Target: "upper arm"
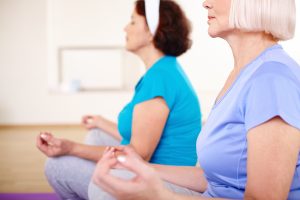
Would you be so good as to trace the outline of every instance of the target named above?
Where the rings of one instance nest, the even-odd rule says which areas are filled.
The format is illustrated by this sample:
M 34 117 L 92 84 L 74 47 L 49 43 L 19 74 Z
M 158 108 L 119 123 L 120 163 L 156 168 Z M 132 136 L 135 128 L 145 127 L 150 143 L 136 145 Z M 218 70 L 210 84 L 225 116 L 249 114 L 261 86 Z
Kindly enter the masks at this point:
M 164 99 L 160 97 L 157 97 L 150 100 L 135 105 L 133 112 L 132 127 L 132 133 L 130 143 L 135 150 L 146 160 L 150 160 L 150 159 L 158 144 L 164 129 L 169 113 L 169 109 Z
M 279 117 L 276 117 L 264 123 L 249 130 L 247 137 L 248 143 L 247 178 L 247 183 L 245 195 L 245 199 L 287 199 L 291 184 L 294 174 L 300 148 L 300 130 L 293 127 L 285 122 Z

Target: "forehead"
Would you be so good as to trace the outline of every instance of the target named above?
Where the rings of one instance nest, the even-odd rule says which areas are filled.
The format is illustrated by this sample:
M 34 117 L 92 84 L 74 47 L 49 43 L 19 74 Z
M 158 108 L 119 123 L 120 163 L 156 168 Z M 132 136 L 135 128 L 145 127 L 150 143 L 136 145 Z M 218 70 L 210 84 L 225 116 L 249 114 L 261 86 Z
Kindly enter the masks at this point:
M 131 16 L 131 17 L 136 18 L 139 16 L 136 10 L 137 9 L 133 9 Z
M 136 10 L 137 9 L 133 9 L 131 17 L 135 19 L 145 19 L 145 17 L 141 15 L 138 14 Z

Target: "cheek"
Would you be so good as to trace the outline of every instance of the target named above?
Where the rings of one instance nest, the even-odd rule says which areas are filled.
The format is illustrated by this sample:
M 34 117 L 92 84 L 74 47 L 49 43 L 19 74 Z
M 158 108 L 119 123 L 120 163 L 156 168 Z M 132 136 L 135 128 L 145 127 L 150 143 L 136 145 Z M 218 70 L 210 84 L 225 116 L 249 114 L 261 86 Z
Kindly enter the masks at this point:
M 141 44 L 141 45 L 145 43 L 146 43 L 147 39 L 145 35 L 145 32 L 139 32 L 135 33 L 133 40 L 135 41 L 135 43 Z
M 225 30 L 229 29 L 229 21 L 227 17 L 228 16 L 225 16 L 223 17 L 218 20 L 218 25 L 221 30 Z

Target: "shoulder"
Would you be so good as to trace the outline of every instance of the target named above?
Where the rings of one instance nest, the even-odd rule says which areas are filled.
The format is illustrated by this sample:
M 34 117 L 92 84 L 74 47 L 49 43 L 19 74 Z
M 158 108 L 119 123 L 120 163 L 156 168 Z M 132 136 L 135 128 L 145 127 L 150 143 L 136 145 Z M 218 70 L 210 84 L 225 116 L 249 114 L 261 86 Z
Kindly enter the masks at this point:
M 264 63 L 254 72 L 250 79 L 249 83 L 252 84 L 263 82 L 267 84 L 270 83 L 270 84 L 275 81 L 278 82 L 288 82 L 298 84 L 300 83 L 299 77 L 300 73 L 300 69 L 295 71 L 291 69 L 291 67 L 281 62 L 273 61 L 269 61 Z
M 152 66 L 145 75 L 145 77 L 144 77 L 146 81 L 150 80 L 154 80 L 153 79 L 157 81 L 163 80 L 167 80 L 172 79 L 173 76 L 178 73 L 178 66 L 180 66 L 178 62 L 177 61 L 176 57 L 169 56 L 165 56 Z

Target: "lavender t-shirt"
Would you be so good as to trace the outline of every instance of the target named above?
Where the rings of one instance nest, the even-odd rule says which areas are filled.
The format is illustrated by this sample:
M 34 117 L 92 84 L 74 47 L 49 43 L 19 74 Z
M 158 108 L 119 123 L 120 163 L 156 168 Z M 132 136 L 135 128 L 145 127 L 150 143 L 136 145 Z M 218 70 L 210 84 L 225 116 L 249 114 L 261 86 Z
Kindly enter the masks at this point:
M 204 171 L 209 184 L 207 190 L 203 195 L 209 197 L 218 197 L 238 199 L 242 199 L 244 195 L 247 179 L 247 134 L 249 130 L 271 119 L 276 116 L 280 116 L 288 124 L 300 130 L 300 68 L 298 64 L 286 54 L 280 45 L 274 45 L 266 50 L 244 68 L 236 80 L 227 92 L 214 106 L 202 131 L 197 140 L 197 153 L 200 164 Z M 300 199 L 300 153 L 299 155 L 295 173 L 289 195 L 289 199 Z

